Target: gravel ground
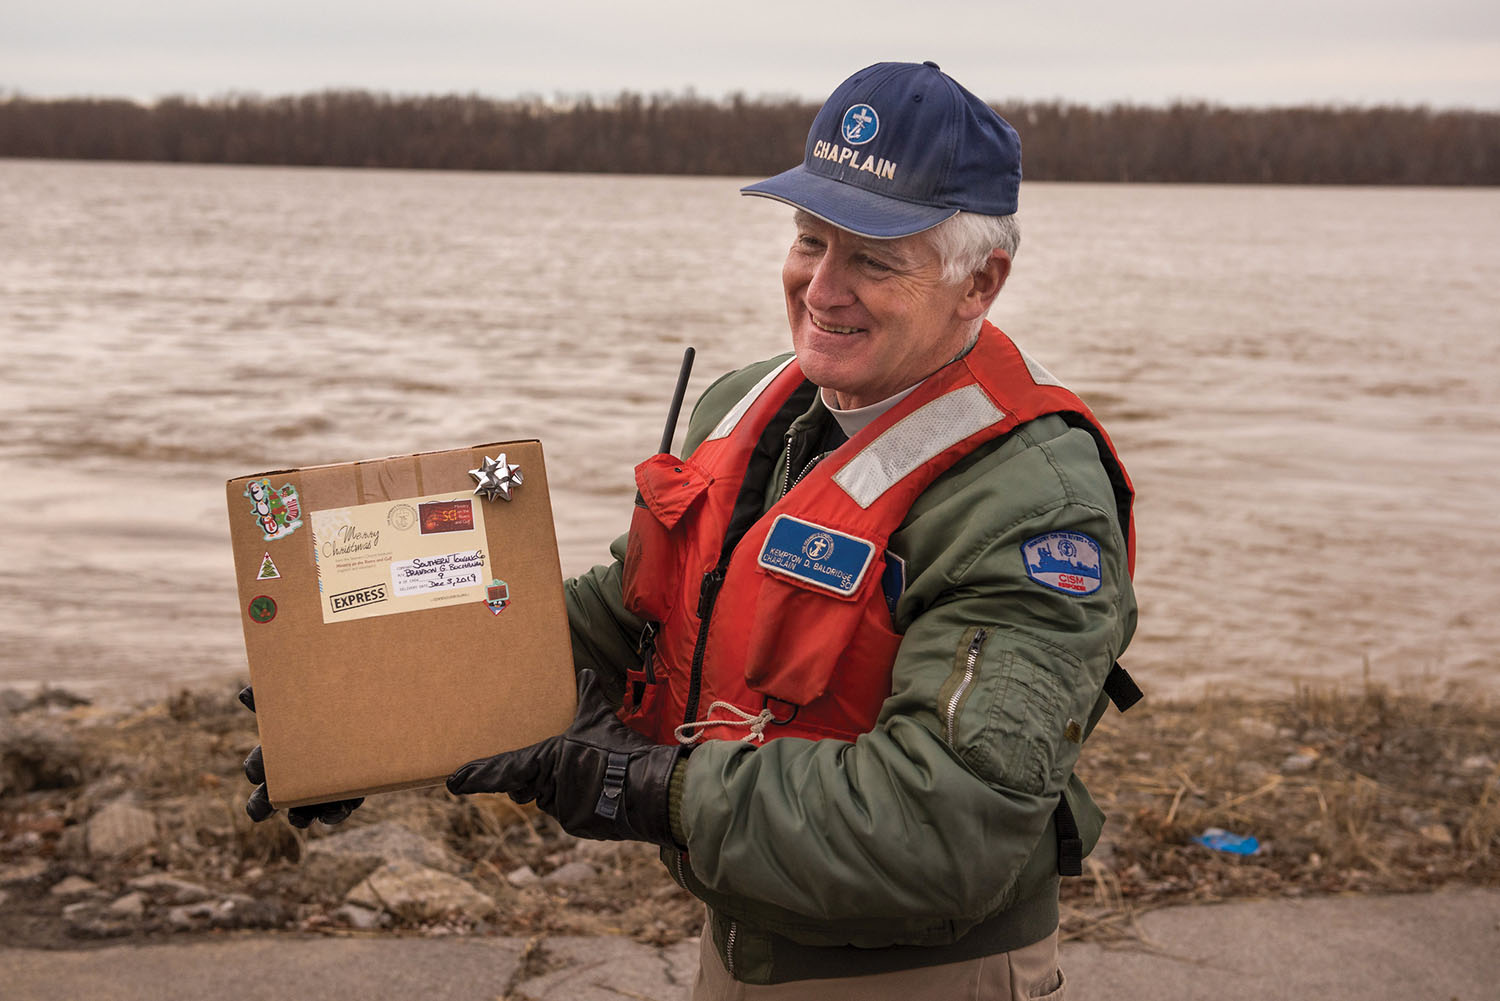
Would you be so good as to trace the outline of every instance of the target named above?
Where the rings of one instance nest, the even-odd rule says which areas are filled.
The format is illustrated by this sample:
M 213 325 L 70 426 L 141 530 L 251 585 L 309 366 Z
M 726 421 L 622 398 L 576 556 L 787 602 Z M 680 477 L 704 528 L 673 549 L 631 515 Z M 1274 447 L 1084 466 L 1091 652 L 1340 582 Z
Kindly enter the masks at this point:
M 534 810 L 495 796 L 457 798 L 435 788 L 372 797 L 344 826 L 298 832 L 279 819 L 253 826 L 240 809 L 248 788 L 237 766 L 255 742 L 254 722 L 228 690 L 184 691 L 167 702 L 124 711 L 98 708 L 64 692 L 0 693 L 0 937 L 17 948 L 70 948 L 202 938 L 240 929 L 404 936 L 624 936 L 646 945 L 669 946 L 698 934 L 702 906 L 674 885 L 647 845 L 579 842 Z M 1354 693 L 1303 691 L 1283 700 L 1142 704 L 1125 717 L 1110 713 L 1089 742 L 1080 771 L 1112 820 L 1082 879 L 1064 882 L 1064 938 L 1100 942 L 1139 936 L 1140 915 L 1174 903 L 1400 892 L 1447 886 L 1500 886 L 1500 769 L 1493 747 L 1500 709 L 1479 698 L 1432 698 L 1372 689 Z M 1254 855 L 1215 850 L 1194 840 L 1210 828 L 1257 839 Z

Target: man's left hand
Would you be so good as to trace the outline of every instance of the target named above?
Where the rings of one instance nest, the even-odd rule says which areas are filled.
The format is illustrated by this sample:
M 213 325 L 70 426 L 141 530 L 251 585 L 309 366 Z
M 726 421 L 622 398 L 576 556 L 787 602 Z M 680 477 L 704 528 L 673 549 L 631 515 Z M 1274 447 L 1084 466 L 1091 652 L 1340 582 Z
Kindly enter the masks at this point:
M 243 770 L 247 780 L 256 787 L 247 800 L 244 810 L 254 823 L 260 823 L 278 811 L 271 803 L 266 783 L 262 747 L 257 744 L 243 763 Z M 287 817 L 292 826 L 306 830 L 315 819 L 329 826 L 341 823 L 364 802 L 364 797 L 288 808 Z M 253 687 L 247 686 L 238 694 L 238 700 L 254 714 L 255 710 Z
M 574 721 L 563 734 L 520 749 L 469 762 L 447 777 L 447 790 L 456 794 L 487 792 L 508 793 L 520 803 L 535 800 L 541 809 L 557 819 L 570 835 L 601 840 L 637 840 L 678 848 L 671 832 L 668 789 L 675 765 L 688 753 L 686 747 L 655 744 L 620 721 L 593 671 L 585 669 L 578 673 L 578 710 Z

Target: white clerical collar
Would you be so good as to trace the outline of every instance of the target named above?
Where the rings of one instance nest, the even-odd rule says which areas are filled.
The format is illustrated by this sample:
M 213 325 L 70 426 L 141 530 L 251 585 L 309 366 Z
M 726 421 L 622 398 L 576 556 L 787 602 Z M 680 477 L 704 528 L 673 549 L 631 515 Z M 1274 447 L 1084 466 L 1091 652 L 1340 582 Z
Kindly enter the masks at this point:
M 852 438 L 869 424 L 900 402 L 916 388 L 920 382 L 876 403 L 865 407 L 844 410 L 837 407 L 834 393 L 825 388 L 821 390 L 822 401 L 838 423 L 847 438 Z

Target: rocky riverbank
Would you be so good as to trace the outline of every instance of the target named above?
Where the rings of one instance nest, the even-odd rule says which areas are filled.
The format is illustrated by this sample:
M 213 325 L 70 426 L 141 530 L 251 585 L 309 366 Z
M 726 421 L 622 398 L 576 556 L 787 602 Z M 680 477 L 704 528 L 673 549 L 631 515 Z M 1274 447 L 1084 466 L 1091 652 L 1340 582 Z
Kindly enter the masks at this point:
M 651 944 L 669 944 L 698 933 L 702 908 L 671 881 L 646 845 L 578 841 L 532 809 L 495 796 L 456 798 L 437 788 L 372 797 L 344 826 L 298 832 L 279 819 L 253 826 L 241 810 L 248 788 L 237 766 L 256 741 L 253 718 L 236 704 L 232 689 L 183 692 L 166 702 L 125 711 L 100 709 L 64 692 L 0 693 L 0 933 L 10 945 L 59 948 L 256 928 L 331 934 L 470 935 L 623 935 Z M 1372 689 L 1352 694 L 1305 691 L 1283 700 L 1213 700 L 1191 704 L 1144 704 L 1123 717 L 1110 713 L 1090 741 L 1081 771 L 1112 820 L 1082 879 L 1064 883 L 1064 935 L 1096 939 L 1132 935 L 1135 916 L 1163 904 L 1231 898 L 1428 889 L 1448 883 L 1500 886 L 1500 772 L 1493 735 L 1500 730 L 1500 708 L 1481 699 L 1435 698 Z M 1197 840 L 1212 828 L 1241 838 L 1210 847 Z

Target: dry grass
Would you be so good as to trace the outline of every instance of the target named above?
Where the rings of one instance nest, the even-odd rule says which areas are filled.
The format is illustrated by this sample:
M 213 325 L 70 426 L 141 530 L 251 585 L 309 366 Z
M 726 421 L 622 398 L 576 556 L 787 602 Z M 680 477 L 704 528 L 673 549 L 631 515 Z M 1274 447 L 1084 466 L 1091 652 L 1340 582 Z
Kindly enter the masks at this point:
M 1369 686 L 1354 694 L 1306 686 L 1284 700 L 1210 699 L 1194 703 L 1143 704 L 1126 716 L 1108 715 L 1089 742 L 1080 771 L 1111 820 L 1083 879 L 1064 886 L 1064 937 L 1106 937 L 1129 933 L 1137 914 L 1162 905 L 1238 898 L 1350 892 L 1405 892 L 1458 882 L 1500 886 L 1500 772 L 1495 741 L 1500 709 L 1487 699 L 1430 698 Z M 1212 826 L 1259 838 L 1262 850 L 1250 857 L 1208 850 L 1191 839 Z
M 1082 878 L 1063 882 L 1064 937 L 1100 940 L 1139 938 L 1135 918 L 1156 906 L 1237 898 L 1418 890 L 1451 883 L 1500 885 L 1500 706 L 1481 698 L 1435 698 L 1372 687 L 1353 693 L 1307 687 L 1284 699 L 1212 698 L 1193 703 L 1145 702 L 1125 716 L 1109 713 L 1089 741 L 1079 770 L 1110 819 Z M 251 825 L 240 808 L 249 789 L 237 767 L 254 742 L 254 721 L 227 694 L 186 694 L 121 719 L 80 707 L 48 718 L 64 726 L 77 748 L 55 773 L 81 772 L 82 783 L 0 796 L 0 867 L 38 856 L 49 863 L 49 882 L 79 872 L 116 893 L 133 874 L 164 870 L 224 892 L 243 892 L 278 903 L 277 927 L 339 931 L 332 914 L 352 876 L 305 850 L 324 831 L 298 832 L 281 822 Z M 391 819 L 447 843 L 464 877 L 495 898 L 501 914 L 488 930 L 511 935 L 612 933 L 663 945 L 697 933 L 702 907 L 674 885 L 646 845 L 580 846 L 545 818 L 502 797 L 454 798 L 435 788 L 375 797 L 360 811 L 358 824 Z M 89 858 L 81 847 L 82 824 L 99 805 L 123 794 L 134 795 L 158 814 L 164 838 L 146 854 L 113 862 Z M 0 916 L 0 932 L 15 941 L 66 943 L 59 904 L 40 887 L 14 889 Z M 516 890 L 504 877 L 525 864 L 541 874 L 584 856 L 599 874 L 586 883 Z M 1244 858 L 1213 851 L 1191 840 L 1209 826 L 1258 837 L 1261 853 Z

